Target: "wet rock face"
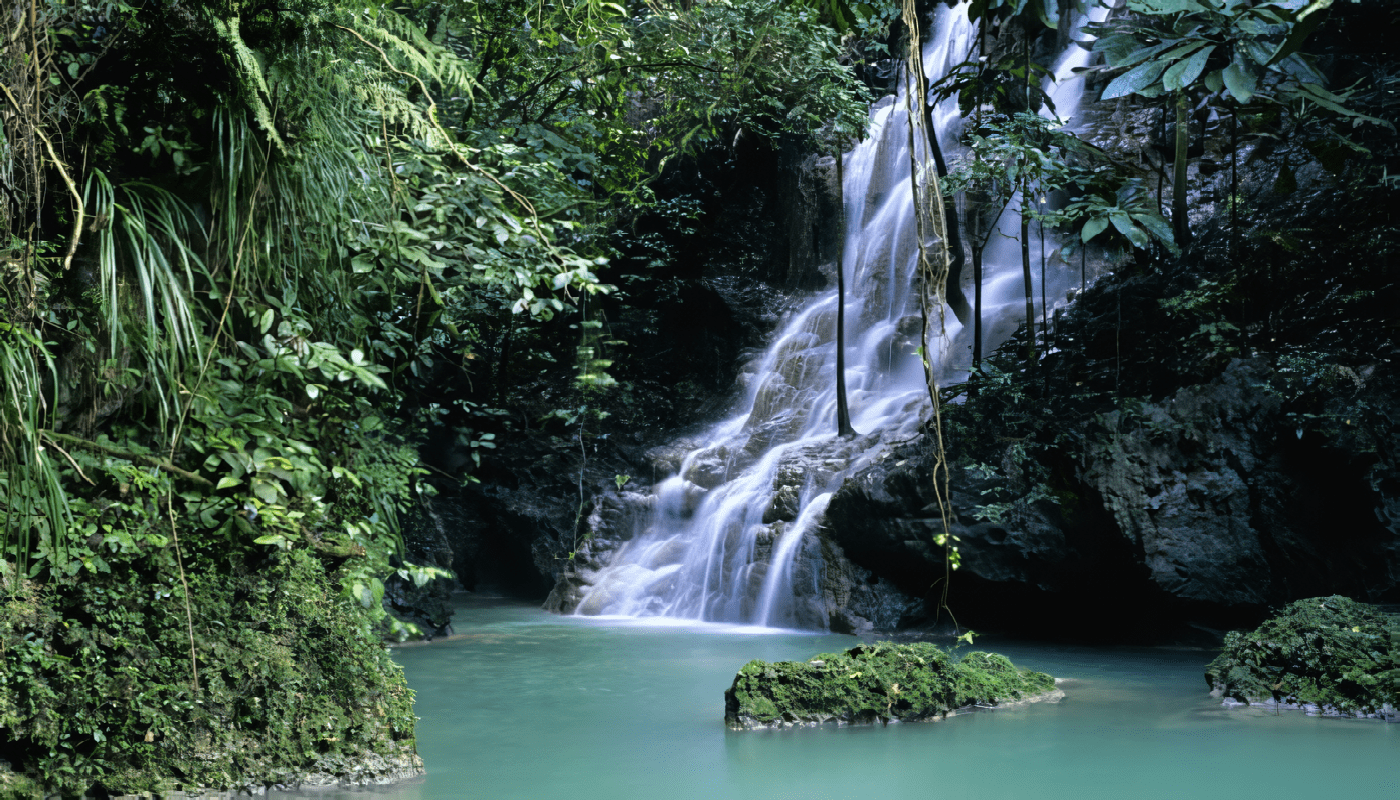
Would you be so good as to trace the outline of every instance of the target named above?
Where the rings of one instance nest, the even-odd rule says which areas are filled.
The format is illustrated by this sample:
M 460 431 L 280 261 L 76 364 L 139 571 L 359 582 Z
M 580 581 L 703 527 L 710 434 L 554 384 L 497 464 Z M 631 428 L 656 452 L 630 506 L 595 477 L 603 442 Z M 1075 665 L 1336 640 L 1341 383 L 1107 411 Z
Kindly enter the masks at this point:
M 1158 402 L 1141 404 L 1131 415 L 1115 411 L 1080 426 L 1074 461 L 1052 465 L 1065 486 L 1059 501 L 1013 502 L 995 522 L 985 519 L 990 498 L 1028 493 L 1015 459 L 1003 458 L 990 475 L 954 467 L 952 475 L 953 533 L 961 538 L 962 569 L 954 576 L 954 596 L 985 625 L 1016 624 L 1018 602 L 1041 611 L 1099 606 L 1099 617 L 1116 613 L 1102 604 L 1110 596 L 1166 616 L 1224 620 L 1251 615 L 1265 606 L 1332 589 L 1382 596 L 1400 585 L 1400 531 L 1391 515 L 1394 493 L 1385 490 L 1393 470 L 1384 459 L 1372 460 L 1294 433 L 1270 384 L 1271 370 L 1263 361 L 1236 361 L 1213 381 L 1184 388 Z M 846 482 L 827 507 L 828 528 L 851 561 L 910 593 L 943 575 L 943 552 L 932 543 L 941 526 L 931 482 L 933 455 L 924 442 L 895 447 Z
M 1280 499 L 1300 489 L 1282 472 L 1273 449 L 1273 418 L 1279 407 L 1278 398 L 1258 388 L 1266 379 L 1259 366 L 1237 361 L 1216 382 L 1184 388 L 1162 403 L 1144 405 L 1140 416 L 1129 420 L 1117 411 L 1105 415 L 1099 436 L 1103 449 L 1087 454 L 1083 478 L 1100 493 L 1124 534 L 1136 542 L 1151 579 L 1174 596 L 1226 605 L 1264 604 L 1274 595 L 1274 577 L 1264 539 L 1271 533 L 1257 529 L 1256 513 L 1265 502 Z
M 1284 428 L 1280 400 L 1269 388 L 1272 370 L 1262 361 L 1236 361 L 1211 383 L 1187 387 L 1159 403 L 1145 405 L 1133 421 L 1108 413 L 1094 439 L 1102 446 L 1086 453 L 1082 478 L 1099 492 L 1125 536 L 1134 541 L 1153 582 L 1175 597 L 1226 606 L 1274 604 L 1329 588 L 1360 592 L 1383 591 L 1396 585 L 1396 529 L 1376 525 L 1376 497 L 1366 488 L 1363 468 L 1337 453 L 1316 452 Z

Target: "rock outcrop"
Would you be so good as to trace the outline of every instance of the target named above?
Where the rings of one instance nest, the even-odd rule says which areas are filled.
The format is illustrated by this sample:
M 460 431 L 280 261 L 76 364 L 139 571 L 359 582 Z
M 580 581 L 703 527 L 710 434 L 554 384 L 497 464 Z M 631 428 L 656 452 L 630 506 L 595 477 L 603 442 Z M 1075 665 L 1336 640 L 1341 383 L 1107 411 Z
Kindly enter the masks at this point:
M 1011 703 L 1057 700 L 1064 694 L 1055 689 L 1055 680 L 1047 674 L 1019 669 L 1001 654 L 971 652 L 958 659 L 929 643 L 859 645 L 842 653 L 820 654 L 805 662 L 750 662 L 741 668 L 725 697 L 725 724 L 735 730 L 815 726 L 824 724 L 853 725 L 942 719 L 962 711 Z
M 1271 384 L 1274 370 L 1262 360 L 1235 360 L 1215 380 L 1183 388 L 1157 402 L 1141 402 L 1132 413 L 1111 410 L 1070 430 L 1073 447 L 1041 457 L 1055 462 L 1035 464 L 1013 443 L 1002 445 L 1000 463 L 959 466 L 953 470 L 953 533 L 958 536 L 963 565 L 954 580 L 965 589 L 964 607 L 1003 608 L 1032 599 L 1045 610 L 1084 610 L 1110 595 L 1133 599 L 1134 614 L 1161 612 L 1229 623 L 1306 594 L 1337 590 L 1377 598 L 1400 587 L 1400 530 L 1388 512 L 1395 498 L 1375 476 L 1388 473 L 1385 463 L 1330 445 L 1318 436 L 1297 437 Z M 851 478 L 833 498 L 826 515 L 836 543 L 858 565 L 910 592 L 942 575 L 944 554 L 931 543 L 941 528 L 930 476 L 935 456 L 925 441 L 912 441 L 889 452 Z M 1042 486 L 1027 477 L 1034 466 L 1054 483 Z M 982 618 L 1001 625 L 1010 614 L 983 613 Z M 973 455 L 953 450 L 953 459 Z
M 1234 631 L 1226 635 L 1224 651 L 1206 668 L 1205 677 L 1213 696 L 1226 698 L 1226 704 L 1259 704 L 1274 708 L 1304 708 L 1308 713 L 1338 716 L 1372 716 L 1400 722 L 1400 616 L 1387 616 L 1374 607 L 1339 596 L 1308 598 L 1291 603 L 1250 633 Z

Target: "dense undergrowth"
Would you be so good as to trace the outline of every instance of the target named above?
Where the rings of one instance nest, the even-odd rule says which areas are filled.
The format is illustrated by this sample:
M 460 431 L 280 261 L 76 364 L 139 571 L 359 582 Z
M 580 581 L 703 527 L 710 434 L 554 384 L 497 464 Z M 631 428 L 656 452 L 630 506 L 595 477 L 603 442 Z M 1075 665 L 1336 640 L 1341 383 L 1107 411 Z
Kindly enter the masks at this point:
M 51 0 L 3 17 L 0 243 L 0 562 L 4 569 L 0 678 L 7 686 L 0 726 L 9 765 L 47 790 L 165 790 L 177 784 L 219 790 L 283 782 L 371 779 L 412 769 L 412 715 L 403 679 L 375 642 L 423 633 L 384 610 L 385 581 L 417 586 L 451 576 L 404 560 L 401 524 L 438 485 L 459 486 L 501 437 L 599 416 L 598 395 L 610 385 L 607 320 L 596 300 L 618 289 L 601 277 L 629 222 L 645 212 L 679 220 L 646 186 L 671 159 L 710 147 L 736 130 L 818 146 L 818 131 L 854 133 L 864 122 L 861 94 L 836 30 L 877 33 L 889 15 L 836 3 L 654 3 L 412 2 L 358 7 L 328 0 L 150 4 Z M 627 287 L 640 297 L 667 277 L 647 273 L 654 257 L 637 263 Z M 464 457 L 444 465 L 419 456 L 441 442 Z
M 1228 633 L 1222 654 L 1208 665 L 1204 676 L 1214 693 L 1248 703 L 1271 700 L 1277 703 L 1314 704 L 1326 710 L 1366 714 L 1400 706 L 1400 619 L 1380 613 L 1376 608 L 1339 596 L 1302 599 L 1287 605 L 1253 631 Z
M 1082 245 L 1074 235 L 1062 252 L 1051 252 L 1049 269 L 1079 284 L 1085 247 L 1112 270 L 1094 279 L 1055 317 L 1033 325 L 1036 359 L 1027 362 L 1027 327 L 985 359 L 968 384 L 949 391 L 966 396 L 944 418 L 961 469 L 976 477 L 1011 468 L 1021 477 L 990 495 L 983 513 L 991 518 L 1018 504 L 1037 503 L 1073 517 L 1082 500 L 1076 475 L 1085 451 L 1129 430 L 1165 439 L 1184 437 L 1210 447 L 1200 431 L 1155 429 L 1164 423 L 1157 408 L 1183 388 L 1215 382 L 1233 364 L 1248 362 L 1262 403 L 1271 409 L 1264 426 L 1364 472 L 1377 496 L 1392 498 L 1400 487 L 1395 432 L 1400 421 L 1400 337 L 1393 319 L 1400 296 L 1400 224 L 1395 220 L 1396 110 L 1386 94 L 1396 81 L 1396 61 L 1370 30 L 1391 12 L 1378 3 L 1336 9 L 1310 42 L 1311 59 L 1337 85 L 1350 86 L 1349 112 L 1372 120 L 1366 125 L 1314 108 L 1282 103 L 1235 106 L 1209 95 L 1191 112 L 1190 127 L 1190 238 L 1178 249 L 1114 234 L 1106 246 Z M 1171 126 L 1158 126 L 1152 99 L 1132 100 L 1090 111 L 1090 120 L 1131 119 L 1150 132 L 1139 139 L 1096 128 L 1085 137 L 1118 160 L 1129 156 L 1158 170 L 1153 208 L 1169 209 L 1171 197 L 1162 190 L 1171 162 Z M 1139 166 L 1145 186 L 1151 187 L 1151 170 Z M 1230 112 L 1241 117 L 1232 137 Z
M 0 655 L 3 659 L 0 725 L 7 733 L 2 757 L 52 791 L 75 795 L 98 789 L 114 793 L 237 788 L 284 784 L 387 780 L 413 774 L 420 768 L 414 749 L 412 697 L 372 626 L 340 597 L 324 563 L 305 550 L 270 553 L 251 563 L 228 564 L 213 547 L 186 549 L 190 604 L 198 613 L 193 629 L 186 628 L 185 605 L 163 542 L 153 537 L 106 557 L 111 570 L 67 588 L 18 580 L 12 564 L 1 563 L 6 598 L 0 618 Z

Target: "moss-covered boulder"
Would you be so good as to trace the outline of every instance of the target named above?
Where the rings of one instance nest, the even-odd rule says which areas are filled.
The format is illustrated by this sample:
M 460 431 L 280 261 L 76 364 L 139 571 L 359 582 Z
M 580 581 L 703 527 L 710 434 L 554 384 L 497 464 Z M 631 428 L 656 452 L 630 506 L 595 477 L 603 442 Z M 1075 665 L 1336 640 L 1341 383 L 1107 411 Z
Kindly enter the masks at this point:
M 11 565 L 0 560 L 0 763 L 0 797 L 41 796 L 36 787 L 64 796 L 140 793 L 260 791 L 269 786 L 388 782 L 422 772 L 414 741 L 413 695 L 364 615 L 356 613 L 318 559 L 305 550 L 277 553 L 254 565 L 216 563 L 199 554 L 186 559 L 190 600 L 188 618 L 182 588 L 172 572 L 150 569 L 159 549 L 153 546 L 146 552 L 108 553 L 108 569 L 56 587 L 19 579 Z
M 1061 697 L 1050 675 L 1017 668 L 1005 657 L 995 653 L 971 652 L 959 659 L 929 643 L 859 645 L 842 653 L 819 654 L 806 662 L 768 662 L 753 660 L 741 668 L 726 695 L 726 723 L 733 729 L 778 728 L 828 723 L 840 725 L 939 719 L 966 708 Z
M 1245 703 L 1264 703 L 1274 706 L 1316 706 L 1316 712 L 1357 716 L 1392 716 L 1400 703 L 1400 633 L 1396 618 L 1381 613 L 1377 608 L 1339 596 L 1302 599 L 1288 605 L 1252 632 L 1227 633 L 1222 654 L 1206 667 L 1205 678 L 1213 694 Z

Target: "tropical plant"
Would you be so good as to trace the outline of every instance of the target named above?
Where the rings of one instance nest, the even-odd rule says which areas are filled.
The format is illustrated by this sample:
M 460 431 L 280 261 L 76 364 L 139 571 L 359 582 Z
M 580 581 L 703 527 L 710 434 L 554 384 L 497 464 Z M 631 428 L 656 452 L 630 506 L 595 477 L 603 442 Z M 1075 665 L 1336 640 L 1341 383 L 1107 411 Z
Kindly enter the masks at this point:
M 1029 112 L 1022 112 L 1011 116 L 996 115 L 984 124 L 984 132 L 968 132 L 964 142 L 972 154 L 971 158 L 963 157 L 950 174 L 944 191 L 976 191 L 989 199 L 994 207 L 1004 208 L 1017 196 L 1021 196 L 1019 241 L 1021 247 L 1026 315 L 1027 345 L 1025 356 L 1028 370 L 1032 369 L 1036 358 L 1034 327 L 1035 316 L 1031 265 L 1029 224 L 1034 219 L 1055 220 L 1032 199 L 1063 187 L 1070 176 L 1064 155 L 1074 138 L 1060 130 L 1060 121 Z M 986 247 L 997 227 L 994 219 L 987 232 L 971 244 L 975 253 Z
M 1089 29 L 1100 36 L 1093 45 L 1094 52 L 1102 53 L 1109 70 L 1125 70 L 1104 89 L 1102 99 L 1134 95 L 1145 98 L 1162 98 L 1175 108 L 1172 221 L 1178 246 L 1190 239 L 1186 203 L 1188 111 L 1198 103 L 1225 102 L 1233 109 L 1256 100 L 1287 105 L 1313 104 L 1359 121 L 1389 124 L 1346 108 L 1346 97 L 1325 88 L 1326 79 L 1313 60 L 1300 50 L 1320 23 L 1334 0 L 1128 0 L 1129 16 Z M 1232 173 L 1236 170 L 1232 147 Z

